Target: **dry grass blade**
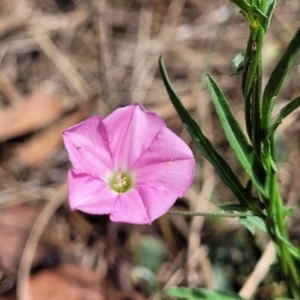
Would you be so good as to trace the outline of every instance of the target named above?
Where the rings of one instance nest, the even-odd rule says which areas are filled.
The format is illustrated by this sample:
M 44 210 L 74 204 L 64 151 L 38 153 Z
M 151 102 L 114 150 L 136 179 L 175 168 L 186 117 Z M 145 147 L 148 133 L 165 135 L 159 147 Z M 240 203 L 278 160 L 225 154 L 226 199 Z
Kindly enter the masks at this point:
M 22 189 L 22 187 L 17 187 L 19 188 L 11 189 L 7 190 L 5 195 L 1 195 L 0 200 L 0 209 L 20 204 L 24 202 L 29 203 L 33 201 L 39 201 L 42 199 L 46 199 L 50 197 L 52 198 L 54 193 L 53 189 L 46 187 L 39 188 L 35 188 L 28 190 Z
M 62 53 L 54 44 L 51 40 L 46 32 L 42 28 L 38 27 L 31 27 L 29 31 L 28 31 L 48 57 L 52 60 L 56 66 L 66 78 L 71 87 L 73 87 L 82 98 L 82 99 L 86 101 L 90 99 L 94 94 L 93 90 L 90 89 L 87 83 L 84 79 L 78 72 L 68 58 L 64 55 Z
M 11 81 L 6 75 L 3 71 L 0 70 L 0 89 L 4 95 L 5 95 L 8 102 L 12 105 L 18 104 L 18 103 L 22 102 L 22 98 L 21 96 Z
M 76 28 L 85 24 L 90 20 L 91 16 L 91 12 L 85 9 L 77 11 L 71 12 L 67 14 L 61 15 L 53 15 L 39 14 L 28 20 L 28 26 L 32 28 L 37 27 L 42 27 L 45 32 L 49 33 L 53 31 L 71 30 Z
M 30 272 L 31 266 L 38 243 L 43 232 L 46 226 L 58 208 L 66 201 L 67 197 L 67 185 L 68 184 L 64 183 L 55 196 L 49 201 L 36 220 L 27 240 L 22 256 L 20 263 L 18 272 L 17 289 L 17 296 L 18 300 L 32 300 L 31 294 L 29 288 L 29 282 Z
M 25 23 L 31 16 L 31 14 L 29 10 L 25 9 L 17 9 L 17 10 L 1 18 L 0 25 L 0 37 L 17 28 Z
M 151 31 L 152 20 L 153 14 L 153 9 L 147 5 L 144 5 L 141 9 L 140 13 L 139 22 L 139 28 L 137 36 L 137 42 L 134 55 L 133 64 L 133 70 L 131 84 L 131 103 L 135 103 L 138 99 L 142 104 L 144 98 L 139 91 L 143 87 L 143 83 L 145 80 L 145 74 L 147 74 L 145 69 L 146 65 L 147 55 L 149 55 L 149 51 Z M 143 95 L 146 96 L 146 90 Z M 152 77 L 154 77 L 154 73 Z
M 269 242 L 263 254 L 257 263 L 253 271 L 239 292 L 240 296 L 247 299 L 252 297 L 255 293 L 257 289 L 257 288 L 263 279 L 264 279 L 268 272 L 271 266 L 274 262 L 276 257 L 276 250 L 274 244 L 271 242 Z

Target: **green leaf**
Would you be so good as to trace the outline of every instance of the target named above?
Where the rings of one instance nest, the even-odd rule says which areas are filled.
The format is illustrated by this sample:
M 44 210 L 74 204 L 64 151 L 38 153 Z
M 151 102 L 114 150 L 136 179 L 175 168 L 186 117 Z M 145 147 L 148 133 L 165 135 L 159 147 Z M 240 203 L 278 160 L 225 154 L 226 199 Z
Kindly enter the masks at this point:
M 267 16 L 259 9 L 255 6 L 253 6 L 253 12 L 257 17 L 259 20 L 259 21 L 265 32 L 267 31 L 269 24 L 269 20 Z
M 289 217 L 293 217 L 295 212 L 293 208 L 287 207 L 283 207 L 283 210 L 284 214 L 282 215 Z
M 247 0 L 229 0 L 241 9 L 245 14 L 249 14 L 251 11 L 252 7 L 248 2 Z
M 256 229 L 259 229 L 265 233 L 267 233 L 267 231 L 265 223 L 263 219 L 259 217 L 255 216 L 250 216 L 252 217 L 244 217 L 239 219 L 239 223 L 242 225 L 243 225 L 253 234 L 255 233 Z
M 153 272 L 156 272 L 161 265 L 165 259 L 167 251 L 163 244 L 162 244 L 155 238 L 150 235 L 143 235 L 140 239 L 136 246 L 133 250 L 133 255 L 135 264 L 138 265 L 142 266 L 147 268 Z
M 269 27 L 270 21 L 277 2 L 276 0 L 267 0 L 266 3 L 265 8 L 263 10 L 264 13 L 267 17 L 266 29 L 270 28 Z
M 218 208 L 225 211 L 232 211 L 245 212 L 249 211 L 249 207 L 242 206 L 238 204 L 232 203 L 225 203 L 227 204 L 218 205 Z
M 288 250 L 293 257 L 300 261 L 300 249 L 299 249 L 289 242 L 286 237 L 283 236 L 280 232 L 276 226 L 276 237 L 280 239 L 283 243 L 284 242 L 288 249 Z
M 231 64 L 231 69 L 232 67 L 233 73 L 230 75 L 232 76 L 236 74 L 240 71 L 242 70 L 243 66 L 243 64 L 245 56 L 245 51 L 242 52 L 237 54 L 233 60 Z
M 269 136 L 275 132 L 275 131 L 282 122 L 284 118 L 288 116 L 290 114 L 296 109 L 300 106 L 300 96 L 298 96 L 289 103 L 284 107 L 281 110 L 277 118 L 271 127 L 269 128 L 268 133 Z
M 266 85 L 264 92 L 262 106 L 262 123 L 265 129 L 267 130 L 268 125 L 271 119 L 271 116 L 276 98 L 288 71 L 291 67 L 300 49 L 300 27 L 291 41 L 288 46 L 285 52 L 279 61 L 272 73 Z
M 226 292 L 213 290 L 205 289 L 206 288 L 198 289 L 193 289 L 182 287 L 171 287 L 166 291 L 167 295 L 175 297 L 182 299 L 197 300 L 205 299 L 209 300 L 233 300 L 237 299 L 240 300 L 244 300 L 238 294 L 230 292 Z
M 257 157 L 252 146 L 249 144 L 247 139 L 234 116 L 226 99 L 223 93 L 219 87 L 216 83 L 211 77 L 207 75 L 206 80 L 210 94 L 218 115 L 219 119 L 228 141 L 231 147 L 235 153 L 240 163 L 243 167 L 259 191 L 265 196 L 267 196 L 267 192 L 266 183 L 267 176 L 263 166 L 259 159 Z
M 185 108 L 174 90 L 172 86 L 169 78 L 165 69 L 162 57 L 159 57 L 159 68 L 161 76 L 171 101 L 183 123 L 197 147 L 198 147 L 206 159 L 211 163 L 223 182 L 229 187 L 235 196 L 243 206 L 249 206 L 248 191 L 241 184 L 237 177 L 228 164 L 218 153 L 210 142 L 203 133 L 198 125 Z
M 256 17 L 259 21 L 259 22 L 263 27 L 266 32 L 267 29 L 269 24 L 269 20 L 267 15 L 262 12 L 256 5 L 252 5 L 248 3 L 250 1 L 244 0 L 229 0 L 238 6 L 243 12 L 246 16 L 249 22 L 252 27 L 257 27 L 257 22 L 255 22 Z

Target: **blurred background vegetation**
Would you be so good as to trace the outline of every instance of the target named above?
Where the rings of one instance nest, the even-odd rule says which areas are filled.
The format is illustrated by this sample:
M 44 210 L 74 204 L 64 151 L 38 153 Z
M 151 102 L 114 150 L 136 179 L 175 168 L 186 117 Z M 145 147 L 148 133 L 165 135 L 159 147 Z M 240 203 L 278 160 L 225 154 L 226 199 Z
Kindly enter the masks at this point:
M 162 117 L 171 129 L 184 139 L 193 149 L 197 162 L 196 176 L 192 187 L 183 199 L 179 199 L 174 208 L 196 211 L 214 211 L 218 204 L 235 201 L 230 192 L 215 175 L 212 169 L 194 146 L 169 101 L 158 72 L 158 57 L 162 54 L 172 81 L 183 102 L 222 155 L 226 158 L 243 181 L 247 181 L 225 139 L 210 101 L 204 81 L 205 74 L 209 73 L 220 85 L 228 98 L 234 112 L 244 128 L 243 112 L 244 106 L 240 88 L 240 75 L 231 76 L 230 62 L 245 46 L 249 32 L 246 20 L 232 4 L 225 0 L 85 0 L 1 0 L 0 7 L 0 257 L 0 300 L 16 299 L 16 289 L 20 300 L 28 300 L 26 292 L 28 288 L 35 300 L 115 299 L 162 299 L 161 290 L 176 285 L 213 288 L 238 292 L 244 286 L 244 295 L 251 296 L 255 291 L 255 299 L 271 299 L 275 295 L 284 295 L 285 286 L 280 280 L 280 272 L 273 266 L 275 276 L 268 271 L 274 260 L 274 251 L 268 252 L 268 239 L 260 232 L 256 232 L 254 237 L 234 219 L 221 219 L 189 218 L 167 215 L 154 222 L 151 226 L 137 226 L 110 222 L 108 216 L 92 216 L 70 211 L 67 204 L 66 175 L 71 166 L 62 143 L 61 131 L 92 115 L 106 116 L 118 107 L 137 102 Z M 297 208 L 300 188 L 299 110 L 296 110 L 280 127 L 278 138 L 279 179 L 283 197 L 290 207 Z M 263 54 L 264 78 L 267 79 L 272 69 L 299 26 L 300 4 L 298 0 L 283 0 L 278 3 L 266 40 Z M 287 77 L 275 108 L 278 112 L 283 104 L 299 95 L 300 87 L 299 58 Z M 298 238 L 300 230 L 300 214 L 296 212 L 289 223 L 291 238 Z M 259 283 L 259 276 L 249 277 L 264 251 L 259 272 L 263 281 Z M 245 287 L 248 277 L 254 286 L 251 291 Z

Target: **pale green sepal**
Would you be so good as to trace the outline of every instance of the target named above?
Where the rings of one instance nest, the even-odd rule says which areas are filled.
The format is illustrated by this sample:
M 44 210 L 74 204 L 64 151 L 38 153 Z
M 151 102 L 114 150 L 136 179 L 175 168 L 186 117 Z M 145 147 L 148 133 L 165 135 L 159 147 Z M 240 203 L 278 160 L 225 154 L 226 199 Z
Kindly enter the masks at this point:
M 265 233 L 267 233 L 267 231 L 265 223 L 263 219 L 259 217 L 255 216 L 251 216 L 249 217 L 243 217 L 239 219 L 239 223 L 242 225 L 243 225 L 253 234 L 255 233 L 256 229 L 259 229 Z
M 242 70 L 243 66 L 243 64 L 245 56 L 245 51 L 238 53 L 233 60 L 231 64 L 231 68 L 233 72 L 231 75 L 232 76 L 236 74 Z

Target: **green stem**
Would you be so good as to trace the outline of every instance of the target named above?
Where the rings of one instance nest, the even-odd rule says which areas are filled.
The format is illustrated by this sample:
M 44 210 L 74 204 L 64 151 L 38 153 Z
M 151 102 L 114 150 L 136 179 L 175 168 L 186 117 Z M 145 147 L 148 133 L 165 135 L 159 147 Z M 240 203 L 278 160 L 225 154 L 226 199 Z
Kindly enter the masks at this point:
M 254 213 L 236 213 L 238 212 L 233 213 L 215 212 L 195 212 L 180 210 L 169 210 L 167 213 L 171 215 L 177 215 L 193 217 L 194 216 L 214 217 L 221 217 L 234 218 L 247 217 L 251 217 L 255 216 L 266 217 L 262 214 Z
M 284 209 L 280 195 L 277 181 L 275 172 L 271 162 L 271 150 L 270 154 L 266 160 L 266 164 L 269 168 L 270 180 L 270 190 L 269 207 L 267 215 L 267 220 L 268 220 L 266 224 L 271 238 L 275 242 L 278 247 L 280 255 L 279 257 L 284 275 L 285 275 L 287 288 L 288 288 L 289 296 L 293 297 L 293 299 L 300 299 L 300 279 L 295 263 L 294 259 L 291 254 L 288 246 L 286 242 L 288 239 L 288 234 L 286 226 Z M 272 136 L 269 145 L 273 145 L 274 143 L 273 134 Z
M 250 34 L 247 45 L 245 53 L 245 57 L 242 81 L 242 87 L 243 93 L 245 100 L 245 114 L 246 126 L 249 137 L 252 142 L 253 146 L 257 153 L 260 153 L 261 137 L 260 117 L 261 105 L 261 90 L 262 74 L 261 53 L 264 35 L 264 31 L 262 27 L 254 28 L 250 28 Z
M 245 115 L 246 127 L 248 135 L 251 139 L 252 116 L 251 107 L 251 100 L 252 102 L 251 96 L 254 74 L 256 69 L 255 62 L 254 60 L 253 62 L 253 46 L 256 38 L 257 32 L 257 30 L 253 30 L 250 26 L 250 35 L 248 40 L 246 49 L 245 53 L 245 57 L 243 69 L 242 84 L 242 89 L 245 100 Z
M 265 133 L 269 126 L 270 117 L 261 119 L 262 83 L 262 61 L 261 56 L 263 41 L 265 33 L 262 26 L 254 27 L 250 27 L 250 34 L 245 54 L 244 68 L 242 82 L 242 87 L 245 100 L 245 114 L 247 131 L 255 151 L 258 157 L 263 160 L 268 176 L 269 198 L 261 197 L 267 209 L 266 225 L 270 236 L 277 246 L 279 253 L 279 257 L 289 294 L 294 299 L 300 299 L 300 281 L 295 262 L 290 250 L 292 246 L 288 240 L 288 234 L 285 219 L 285 213 L 278 187 L 276 176 L 274 145 L 274 134 L 266 138 Z
M 256 61 L 256 68 L 253 82 L 252 91 L 252 107 L 251 116 L 252 114 L 251 123 L 251 139 L 255 152 L 261 157 L 261 106 L 262 82 L 262 63 L 261 54 L 264 35 L 262 28 L 260 28 L 257 33 L 256 40 L 256 54 L 253 56 Z

